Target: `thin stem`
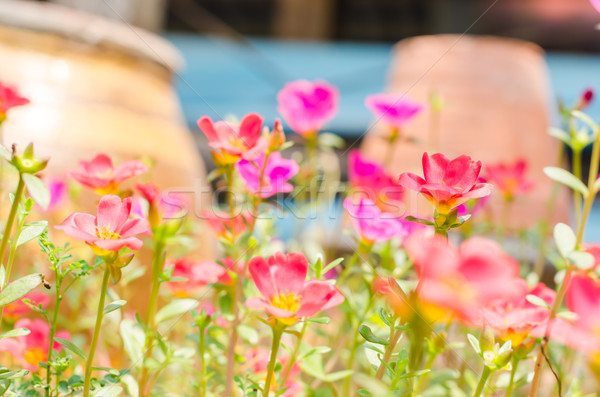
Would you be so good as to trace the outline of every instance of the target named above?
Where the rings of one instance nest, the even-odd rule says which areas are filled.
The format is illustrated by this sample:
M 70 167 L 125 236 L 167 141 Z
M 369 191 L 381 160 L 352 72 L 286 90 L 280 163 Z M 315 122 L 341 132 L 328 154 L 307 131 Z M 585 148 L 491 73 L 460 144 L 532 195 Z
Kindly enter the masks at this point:
M 582 149 L 578 148 L 574 149 L 573 148 L 572 167 L 573 173 L 577 178 L 581 180 L 582 178 L 581 161 Z M 575 214 L 575 218 L 577 226 L 581 222 L 582 200 L 582 196 L 580 192 L 574 189 L 573 195 Z
M 489 377 L 492 372 L 490 368 L 486 366 L 484 366 L 481 377 L 474 394 L 474 397 L 480 397 L 481 394 Z
M 573 265 L 567 262 L 567 267 L 564 278 L 551 310 L 551 314 L 547 324 L 546 329 L 535 364 L 535 369 L 529 397 L 536 397 L 539 390 L 540 381 L 545 359 L 544 354 L 550 339 L 549 337 L 551 324 L 564 300 L 573 269 Z M 599 164 L 600 160 L 600 131 L 596 131 L 593 147 L 588 178 L 588 192 L 585 198 L 583 213 L 578 227 L 576 241 L 576 248 L 579 249 L 582 243 L 586 224 L 597 192 L 594 188 L 595 181 L 598 177 Z
M 307 329 L 308 323 L 309 322 L 305 321 L 304 322 L 299 335 L 297 339 L 296 345 L 292 353 L 288 362 L 288 365 L 282 377 L 281 385 L 284 386 L 291 372 L 291 370 L 295 362 L 303 339 Z
M 206 397 L 206 392 L 207 385 L 206 378 L 207 374 L 206 374 L 205 351 L 205 327 L 199 327 L 199 342 L 200 362 L 201 366 L 200 371 L 201 380 L 200 378 L 200 397 Z
M 414 387 L 412 396 L 418 396 L 420 393 L 422 388 L 426 386 L 426 382 L 429 378 L 429 372 L 424 374 L 417 377 L 417 381 Z M 436 358 L 438 354 L 436 350 L 435 352 L 430 352 L 428 359 L 423 369 L 425 370 L 429 370 L 431 369 Z
M 58 317 L 59 310 L 60 304 L 62 299 L 60 293 L 60 286 L 57 280 L 56 291 L 56 304 L 54 310 L 50 331 L 49 346 L 46 365 L 46 382 L 47 386 L 45 390 L 45 397 L 50 397 L 51 381 L 51 364 L 53 352 L 54 343 L 54 339 Z M 57 278 L 58 281 L 58 272 L 56 272 Z
M 386 365 L 390 359 L 391 356 L 395 348 L 399 338 L 401 334 L 401 331 L 392 327 L 390 330 L 390 342 L 385 351 L 381 362 L 376 375 L 377 381 L 382 379 L 386 369 Z
M 514 380 L 518 366 L 520 359 L 514 357 L 513 360 L 511 372 L 509 382 L 509 384 L 506 391 L 506 397 L 511 397 L 512 394 L 514 389 Z
M 360 334 L 359 329 L 362 322 L 366 317 L 374 301 L 370 296 L 368 303 L 362 315 L 359 319 L 358 324 L 355 329 L 352 339 L 352 343 L 351 348 L 350 355 L 347 366 L 347 370 L 352 370 L 356 354 L 357 349 L 359 345 L 358 339 Z M 350 394 L 351 377 L 349 376 L 345 378 L 344 385 L 344 389 L 343 396 L 349 396 Z
M 146 391 L 146 387 L 148 379 L 149 371 L 144 362 L 152 356 L 154 341 L 155 317 L 157 310 L 158 297 L 160 286 L 160 276 L 163 270 L 165 254 L 164 256 L 165 244 L 161 235 L 156 240 L 153 257 L 152 270 L 152 283 L 148 307 L 146 315 L 145 324 L 147 328 L 145 340 L 145 351 L 142 363 L 142 370 L 139 385 L 139 396 L 142 397 L 151 391 Z
M 263 391 L 263 397 L 268 397 L 270 390 L 273 378 L 274 370 L 276 363 L 277 355 L 282 335 L 285 328 L 279 324 L 277 324 L 272 327 L 273 333 L 273 339 L 271 349 L 271 353 L 270 358 L 267 369 L 267 374 Z
M 90 384 L 92 371 L 93 361 L 97 345 L 104 313 L 105 300 L 107 291 L 110 272 L 108 263 L 105 263 L 104 273 L 98 306 L 96 322 L 92 339 L 92 341 L 85 368 L 85 376 L 83 394 L 84 397 L 89 397 L 90 391 Z

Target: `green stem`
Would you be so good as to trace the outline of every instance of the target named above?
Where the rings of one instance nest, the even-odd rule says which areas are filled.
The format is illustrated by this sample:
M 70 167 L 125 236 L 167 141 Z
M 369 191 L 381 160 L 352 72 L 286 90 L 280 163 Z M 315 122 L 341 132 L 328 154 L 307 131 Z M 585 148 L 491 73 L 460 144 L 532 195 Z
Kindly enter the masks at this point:
M 270 390 L 273 378 L 274 370 L 276 363 L 277 355 L 282 335 L 285 327 L 278 323 L 272 327 L 273 333 L 273 339 L 271 349 L 271 353 L 270 358 L 267 369 L 267 375 L 264 386 L 263 391 L 263 397 L 268 397 Z
M 299 335 L 297 339 L 296 345 L 291 355 L 289 360 L 288 365 L 283 376 L 282 375 L 282 380 L 281 385 L 284 386 L 290 374 L 292 368 L 296 360 L 298 352 L 299 352 L 301 345 L 303 339 L 307 329 L 308 323 L 309 322 L 305 321 L 302 327 Z
M 139 385 L 139 396 L 142 397 L 151 391 L 146 391 L 146 387 L 148 379 L 149 371 L 144 363 L 152 356 L 154 341 L 154 331 L 156 327 L 155 320 L 155 316 L 157 311 L 158 301 L 158 296 L 160 288 L 160 277 L 163 271 L 165 254 L 164 256 L 165 244 L 161 235 L 156 240 L 153 257 L 152 270 L 152 280 L 150 296 L 146 315 L 145 324 L 147 328 L 146 332 L 144 352 L 144 357 L 142 363 L 142 370 Z
M 401 334 L 400 330 L 395 329 L 395 326 L 390 328 L 390 342 L 385 351 L 381 362 L 376 375 L 376 380 L 381 380 L 384 374 L 387 367 L 383 363 L 388 364 L 391 356 L 395 348 L 399 338 Z
M 484 366 L 481 377 L 474 394 L 474 397 L 480 397 L 481 394 L 489 377 L 492 372 L 490 368 L 486 366 Z
M 573 173 L 577 178 L 581 180 L 582 178 L 581 161 L 582 149 L 577 148 L 573 150 L 572 167 Z M 577 226 L 581 222 L 582 200 L 582 196 L 580 192 L 574 189 L 573 195 L 575 214 L 575 218 Z
M 429 372 L 425 373 L 425 374 L 418 376 L 416 383 L 413 390 L 413 396 L 418 396 L 420 393 L 422 388 L 425 387 L 427 379 L 429 378 Z M 425 365 L 424 370 L 429 370 L 431 369 L 436 358 L 438 354 L 437 352 L 430 352 L 428 359 Z
M 350 355 L 347 366 L 347 370 L 352 370 L 356 354 L 357 349 L 359 345 L 359 336 L 360 334 L 359 329 L 361 324 L 366 317 L 374 301 L 370 296 L 369 301 L 362 315 L 359 319 L 358 324 L 355 328 L 354 335 L 353 333 Z M 350 394 L 351 377 L 349 376 L 345 378 L 344 385 L 344 389 L 343 396 L 349 396 Z
M 90 391 L 90 385 L 94 356 L 97 345 L 104 313 L 105 300 L 108 287 L 109 276 L 110 276 L 109 264 L 105 263 L 104 273 L 98 306 L 97 315 L 92 341 L 85 368 L 85 376 L 83 394 L 84 397 L 89 397 Z
M 47 357 L 46 378 L 46 382 L 47 386 L 45 390 L 45 397 L 50 397 L 51 381 L 51 364 L 53 352 L 54 340 L 56 329 L 60 304 L 62 299 L 60 295 L 60 286 L 57 280 L 56 291 L 56 303 L 51 324 L 48 353 Z M 58 281 L 58 273 L 56 272 L 57 279 Z
M 509 383 L 509 384 L 506 391 L 506 397 L 511 397 L 512 394 L 514 389 L 514 380 L 518 366 L 520 359 L 519 359 L 515 357 L 513 359 L 513 363 L 510 376 Z
M 205 348 L 205 327 L 199 327 L 199 342 L 200 362 L 201 366 L 200 373 L 201 378 L 200 381 L 200 397 L 206 397 L 206 390 L 207 386 L 206 377 Z

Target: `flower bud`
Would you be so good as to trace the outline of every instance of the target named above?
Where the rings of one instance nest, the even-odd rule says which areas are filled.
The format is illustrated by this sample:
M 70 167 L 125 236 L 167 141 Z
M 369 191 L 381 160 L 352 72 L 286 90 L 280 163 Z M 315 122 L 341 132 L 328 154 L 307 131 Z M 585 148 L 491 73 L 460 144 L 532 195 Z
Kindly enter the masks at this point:
M 12 157 L 10 163 L 21 173 L 35 174 L 43 170 L 47 165 L 49 159 L 41 159 L 35 158 L 34 153 L 33 143 L 29 143 L 22 155 L 16 155 L 16 145 L 13 145 L 12 150 Z
M 285 143 L 286 139 L 284 131 L 281 123 L 279 119 L 276 119 L 274 125 L 273 129 L 269 136 L 269 151 L 275 151 L 281 148 L 281 146 Z
M 493 362 L 497 367 L 499 369 L 503 368 L 508 365 L 511 361 L 513 356 L 513 351 L 512 349 L 508 349 L 497 355 Z
M 479 340 L 480 350 L 483 352 L 490 351 L 494 351 L 495 339 L 493 332 L 487 325 L 483 330 Z

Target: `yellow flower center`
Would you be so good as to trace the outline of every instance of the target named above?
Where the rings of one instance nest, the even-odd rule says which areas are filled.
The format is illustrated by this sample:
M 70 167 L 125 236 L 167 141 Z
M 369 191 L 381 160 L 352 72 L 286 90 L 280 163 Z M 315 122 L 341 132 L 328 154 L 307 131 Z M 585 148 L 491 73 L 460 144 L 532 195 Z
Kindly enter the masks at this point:
M 24 357 L 26 361 L 30 364 L 35 365 L 39 364 L 41 362 L 45 361 L 45 354 L 41 349 L 37 348 L 27 350 L 24 354 Z
M 286 310 L 291 312 L 295 312 L 299 309 L 300 303 L 300 296 L 293 293 L 285 293 L 281 292 L 276 296 L 272 298 L 272 305 L 275 307 Z
M 122 237 L 117 233 L 113 231 L 111 231 L 107 226 L 97 227 L 97 235 L 100 239 L 105 240 L 106 240 L 118 239 Z

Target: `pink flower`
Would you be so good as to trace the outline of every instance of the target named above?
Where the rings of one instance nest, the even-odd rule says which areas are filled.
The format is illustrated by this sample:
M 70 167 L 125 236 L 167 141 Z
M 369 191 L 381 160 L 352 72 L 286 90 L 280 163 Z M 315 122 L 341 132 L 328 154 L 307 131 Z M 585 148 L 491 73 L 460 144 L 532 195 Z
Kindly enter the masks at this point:
M 202 218 L 206 221 L 217 238 L 223 238 L 231 240 L 233 236 L 238 236 L 246 230 L 247 230 L 248 226 L 252 221 L 252 215 L 251 211 L 243 211 L 233 217 L 225 212 L 217 212 L 206 210 L 201 213 Z
M 0 339 L 0 351 L 8 352 L 11 356 L 25 368 L 32 372 L 38 371 L 40 362 L 46 362 L 50 343 L 50 326 L 46 321 L 40 320 L 22 319 L 15 323 L 15 329 L 20 328 L 26 328 L 30 330 L 30 334 L 13 338 L 6 338 Z M 65 331 L 60 331 L 56 333 L 56 337 L 66 339 L 70 339 L 70 334 Z M 63 347 L 55 341 L 53 349 L 59 352 Z
M 560 318 L 556 319 L 551 326 L 551 336 L 552 340 L 556 340 L 572 348 L 580 351 L 591 357 L 597 358 L 596 354 L 600 352 L 600 318 L 597 313 L 600 313 L 600 282 L 595 276 L 591 276 L 584 274 L 576 273 L 570 279 L 566 295 L 566 303 L 567 309 L 577 315 L 577 319 L 573 321 Z
M 348 162 L 348 175 L 350 183 L 354 189 L 360 190 L 360 192 L 365 194 L 368 198 L 380 204 L 386 204 L 388 200 L 395 201 L 401 201 L 403 196 L 403 190 L 401 186 L 395 182 L 394 178 L 388 174 L 382 165 L 376 162 L 371 161 L 362 156 L 358 150 L 354 150 L 349 153 Z
M 269 144 L 268 140 L 261 136 L 263 122 L 263 118 L 255 113 L 250 113 L 243 117 L 239 126 L 225 121 L 221 121 L 213 122 L 210 117 L 206 116 L 199 119 L 197 123 L 199 127 L 209 140 L 209 146 L 218 151 L 223 155 L 227 163 L 232 163 L 236 161 L 241 157 L 245 159 L 254 159 L 266 150 Z
M 149 207 L 147 213 L 140 206 L 136 207 L 134 212 L 140 216 L 148 218 L 153 227 L 164 220 L 183 217 L 186 213 L 189 206 L 187 198 L 182 194 L 160 190 L 156 184 L 152 183 L 146 183 L 136 185 L 137 189 L 148 203 Z
M 338 102 L 339 94 L 337 89 L 330 84 L 324 81 L 311 82 L 306 80 L 298 80 L 286 84 L 282 90 L 277 94 L 278 106 L 278 110 L 293 131 L 302 135 L 310 135 L 318 133 L 328 121 L 330 121 L 336 114 L 338 110 Z
M 600 0 L 590 0 L 591 3 L 594 8 L 599 12 L 600 12 Z
M 59 208 L 64 204 L 67 197 L 67 185 L 63 179 L 50 176 L 47 176 L 42 178 L 48 188 L 50 195 L 50 202 L 47 208 L 42 209 L 47 212 L 51 212 L 55 211 Z
M 424 232 L 410 236 L 405 243 L 405 249 L 415 265 L 419 279 L 417 294 L 425 309 L 427 318 L 434 322 L 452 315 L 468 324 L 479 323 L 481 316 L 481 309 L 493 301 L 499 299 L 512 300 L 522 296 L 527 287 L 519 277 L 519 263 L 504 253 L 499 245 L 493 241 L 478 237 L 471 238 L 462 243 L 458 249 L 449 244 L 446 239 L 438 235 L 429 235 Z
M 600 244 L 596 243 L 592 243 L 594 244 L 584 244 L 582 248 L 583 250 L 584 251 L 590 253 L 594 258 L 594 264 L 592 268 L 597 268 L 600 264 Z M 585 269 L 588 270 L 590 269 Z
M 526 178 L 527 164 L 526 160 L 518 160 L 516 163 L 512 164 L 499 163 L 499 164 L 488 166 L 486 167 L 487 175 L 487 179 L 502 192 L 506 200 L 512 200 L 515 196 L 524 194 L 530 191 L 533 187 L 534 183 Z
M 50 296 L 44 292 L 34 291 L 30 291 L 25 297 L 21 299 L 11 303 L 5 306 L 3 310 L 4 316 L 8 319 L 14 321 L 32 312 L 29 306 L 28 306 L 23 302 L 25 299 L 30 300 L 32 304 L 36 305 L 40 305 L 44 308 L 47 307 L 50 302 Z
M 248 265 L 251 276 L 257 288 L 263 296 L 246 299 L 246 306 L 251 309 L 258 309 L 263 308 L 269 314 L 285 324 L 290 325 L 303 318 L 312 316 L 320 311 L 330 309 L 344 302 L 344 297 L 336 286 L 326 281 L 320 280 L 306 280 L 308 268 L 308 262 L 305 256 L 299 253 L 292 253 L 285 255 L 281 253 L 277 253 L 267 259 L 256 257 L 250 260 Z
M 176 297 L 189 297 L 199 292 L 208 285 L 213 283 L 228 284 L 232 282 L 227 270 L 233 270 L 233 260 L 229 258 L 223 260 L 225 267 L 213 261 L 202 261 L 196 262 L 188 258 L 183 258 L 167 264 L 174 266 L 172 277 L 181 277 L 186 279 L 186 281 L 176 281 L 168 282 L 167 286 Z M 242 272 L 244 264 L 241 262 Z M 240 266 L 238 262 L 238 271 Z
M 415 102 L 401 94 L 385 94 L 381 93 L 368 96 L 364 102 L 367 107 L 377 118 L 382 120 L 395 130 L 400 130 L 409 121 L 421 111 L 425 107 L 420 103 Z
M 273 152 L 268 157 L 267 163 L 264 170 L 262 184 L 260 181 L 260 176 L 264 163 L 265 155 L 262 155 L 254 161 L 243 159 L 235 164 L 235 168 L 241 177 L 247 190 L 254 195 L 260 195 L 263 199 L 278 193 L 285 193 L 293 191 L 294 187 L 287 181 L 299 172 L 299 166 L 294 160 L 282 158 L 280 152 Z
M 10 85 L 5 84 L 0 81 L 0 123 L 6 118 L 6 114 L 8 110 L 14 107 L 28 104 L 30 101 L 26 98 L 20 96 L 16 88 Z
M 399 183 L 405 188 L 419 192 L 429 201 L 433 204 L 437 211 L 442 214 L 447 214 L 454 208 L 470 200 L 490 195 L 492 186 L 485 183 L 478 183 L 478 178 L 481 168 L 481 161 L 473 162 L 469 156 L 463 155 L 451 160 L 442 154 L 435 154 L 430 157 L 427 153 L 423 154 L 422 163 L 425 179 L 411 173 L 404 173 L 400 175 Z
M 383 212 L 377 207 L 373 201 L 365 198 L 361 198 L 358 203 L 354 203 L 349 197 L 344 200 L 344 207 L 350 216 L 351 221 L 356 232 L 360 235 L 361 239 L 370 243 L 390 240 L 395 237 L 404 237 L 408 234 L 408 230 L 403 221 L 399 218 L 392 214 Z
M 530 290 L 525 289 L 521 295 L 492 301 L 487 307 L 483 309 L 483 316 L 486 322 L 496 333 L 503 340 L 511 340 L 514 346 L 521 344 L 531 331 L 538 327 L 545 328 L 550 317 L 550 309 L 531 304 L 526 298 L 527 295 L 533 295 L 539 297 L 551 307 L 554 302 L 556 295 L 555 291 L 548 288 L 540 282 L 538 285 Z
M 87 242 L 98 256 L 107 253 L 104 251 L 117 251 L 125 247 L 134 250 L 140 249 L 144 243 L 135 235 L 149 232 L 150 228 L 147 220 L 142 218 L 129 219 L 131 211 L 132 201 L 131 197 L 123 199 L 114 195 L 105 195 L 100 200 L 97 210 L 97 216 L 90 214 L 78 212 L 72 214 L 55 228 L 64 231 L 68 236 Z
M 116 194 L 120 184 L 129 178 L 146 173 L 150 168 L 140 160 L 132 160 L 124 162 L 117 166 L 113 166 L 112 160 L 106 154 L 100 154 L 90 161 L 80 161 L 81 168 L 68 171 L 67 176 L 76 180 L 83 185 L 93 189 L 100 194 Z

